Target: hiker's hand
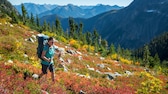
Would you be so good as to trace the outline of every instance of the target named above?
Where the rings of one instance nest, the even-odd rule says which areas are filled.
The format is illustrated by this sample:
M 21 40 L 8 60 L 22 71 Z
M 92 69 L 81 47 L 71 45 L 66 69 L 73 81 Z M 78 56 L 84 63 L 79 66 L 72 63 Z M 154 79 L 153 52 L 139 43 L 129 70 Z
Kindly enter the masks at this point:
M 50 63 L 51 62 L 51 58 L 48 58 L 47 61 L 48 62 Z

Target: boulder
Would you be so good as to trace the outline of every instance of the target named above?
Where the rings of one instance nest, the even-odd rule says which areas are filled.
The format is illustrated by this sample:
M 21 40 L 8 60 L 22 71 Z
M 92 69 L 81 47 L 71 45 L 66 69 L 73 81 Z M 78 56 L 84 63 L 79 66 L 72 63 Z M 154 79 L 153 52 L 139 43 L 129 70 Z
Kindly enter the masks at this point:
M 82 55 L 82 53 L 78 51 L 76 51 L 77 54 Z
M 131 75 L 132 75 L 134 74 L 129 71 L 125 71 L 125 73 L 127 76 L 127 77 Z
M 96 70 L 97 73 L 102 74 L 99 70 Z
M 59 60 L 63 63 L 65 63 L 64 59 L 60 57 Z
M 11 60 L 6 61 L 9 63 L 13 63 L 13 61 Z
M 105 58 L 104 57 L 100 57 L 100 60 L 104 60 Z
M 96 69 L 92 68 L 88 68 L 88 70 L 90 70 L 94 71 Z
M 39 77 L 39 75 L 37 74 L 33 74 L 32 77 L 34 79 L 38 79 Z
M 81 62 L 82 59 L 82 56 L 78 56 L 78 58 Z
M 103 64 L 97 64 L 97 66 L 101 68 L 105 68 L 105 65 Z
M 117 72 L 114 72 L 115 77 L 122 76 L 122 75 Z
M 71 64 L 69 63 L 73 62 L 69 59 L 67 61 L 67 63 Z
M 85 94 L 87 93 L 82 90 L 80 90 L 79 94 Z
M 113 73 L 107 72 L 103 73 L 107 75 L 107 79 L 110 80 L 112 80 L 116 78 L 116 77 Z
M 68 53 L 72 55 L 76 54 L 76 51 L 72 50 L 67 50 L 67 54 Z
M 30 38 L 27 40 L 33 43 L 36 42 L 31 38 Z

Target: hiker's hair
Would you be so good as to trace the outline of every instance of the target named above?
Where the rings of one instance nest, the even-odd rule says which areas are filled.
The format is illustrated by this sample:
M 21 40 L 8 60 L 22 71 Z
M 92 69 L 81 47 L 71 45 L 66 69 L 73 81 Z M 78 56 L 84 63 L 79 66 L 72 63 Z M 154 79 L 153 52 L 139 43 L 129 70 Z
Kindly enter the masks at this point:
M 48 41 L 53 40 L 53 37 L 49 37 L 48 40 Z

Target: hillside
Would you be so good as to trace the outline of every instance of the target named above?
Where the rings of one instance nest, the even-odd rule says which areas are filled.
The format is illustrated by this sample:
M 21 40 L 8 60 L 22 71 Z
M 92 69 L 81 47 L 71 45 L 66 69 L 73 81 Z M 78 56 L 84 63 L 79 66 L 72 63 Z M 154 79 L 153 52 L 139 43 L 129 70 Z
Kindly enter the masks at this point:
M 68 40 L 64 40 L 64 42 L 57 40 L 55 44 L 59 47 L 60 51 L 62 51 L 62 56 L 60 60 L 55 55 L 55 62 L 56 71 L 55 69 L 56 77 L 56 82 L 52 84 L 51 80 L 50 75 L 47 75 L 47 79 L 33 79 L 32 76 L 34 74 L 40 74 L 41 70 L 40 62 L 36 55 L 37 41 L 36 36 L 38 32 L 30 29 L 30 28 L 21 24 L 12 24 L 4 19 L 0 18 L 0 37 L 0 54 L 0 92 L 9 94 L 12 93 L 18 93 L 31 94 L 29 93 L 37 94 L 42 93 L 46 94 L 47 92 L 53 94 L 53 93 L 64 94 L 76 94 L 80 92 L 90 94 L 112 94 L 116 93 L 123 94 L 136 94 L 134 93 L 142 94 L 159 93 L 164 94 L 168 93 L 168 86 L 167 81 L 168 77 L 161 72 L 161 68 L 149 70 L 143 67 L 139 67 L 139 62 L 135 62 L 122 58 L 121 56 L 118 62 L 115 54 L 110 57 L 105 58 L 100 56 L 99 53 L 88 52 L 85 50 L 80 49 L 76 49 L 71 46 L 72 41 Z M 44 33 L 55 37 L 55 39 L 59 39 L 60 36 L 57 36 L 47 32 Z
M 0 18 L 2 14 L 5 13 L 9 15 L 12 13 L 13 10 L 16 14 L 19 14 L 15 8 L 16 7 L 13 7 L 11 3 L 6 0 L 1 0 L 0 3 Z
M 151 54 L 151 56 L 153 56 L 154 58 L 155 54 L 159 54 L 158 55 L 161 61 L 168 60 L 168 52 L 167 54 L 168 50 L 168 32 L 165 32 L 159 36 L 155 37 L 154 39 L 149 42 L 151 43 L 146 44 L 149 48 L 149 50 Z M 144 47 L 141 48 L 136 50 L 135 52 L 141 57 L 143 56 L 143 51 Z M 168 64 L 168 63 L 165 65 L 166 67 Z

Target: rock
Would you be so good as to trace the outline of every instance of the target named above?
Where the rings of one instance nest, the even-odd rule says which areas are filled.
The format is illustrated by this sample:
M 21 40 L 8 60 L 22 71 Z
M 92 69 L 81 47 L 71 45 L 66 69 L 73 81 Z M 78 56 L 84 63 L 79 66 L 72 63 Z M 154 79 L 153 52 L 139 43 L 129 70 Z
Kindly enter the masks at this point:
M 122 76 L 122 75 L 117 72 L 114 72 L 115 77 Z
M 100 60 L 104 60 L 105 58 L 104 57 L 100 57 Z
M 119 76 L 123 76 L 117 72 L 112 73 L 110 72 L 106 72 L 103 74 L 107 74 L 107 79 L 112 80 Z
M 149 72 L 151 71 L 147 68 L 143 69 L 147 72 Z
M 107 68 L 108 70 L 112 70 L 108 67 Z
M 67 61 L 70 65 L 71 61 L 69 58 Z
M 96 56 L 98 56 L 98 53 L 95 53 Z
M 68 68 L 64 65 L 63 66 L 64 68 L 64 72 L 68 72 Z
M 34 79 L 38 79 L 39 77 L 39 75 L 37 74 L 33 74 L 32 77 Z
M 63 59 L 63 58 L 60 57 L 59 60 L 63 63 L 65 63 Z
M 105 68 L 105 65 L 103 64 L 97 64 L 97 66 L 101 68 Z
M 90 68 L 90 66 L 88 65 L 85 66 L 88 68 Z
M 66 50 L 68 47 L 69 46 L 65 46 Z
M 36 40 L 36 36 L 34 35 L 31 36 L 31 37 Z
M 63 68 L 64 70 L 64 72 L 68 72 L 68 68 L 63 64 L 59 64 L 58 66 L 59 68 Z
M 90 78 L 90 76 L 88 76 L 77 73 L 76 75 L 81 77 Z
M 80 90 L 79 94 L 86 94 L 86 92 L 85 92 L 81 90 Z
M 57 50 L 62 54 L 60 55 L 65 55 L 66 51 L 65 52 L 65 48 L 59 47 L 57 47 Z
M 13 64 L 13 61 L 12 60 L 8 60 L 7 63 Z
M 90 70 L 94 71 L 96 69 L 92 68 L 88 68 L 88 70 Z
M 104 74 L 107 74 L 107 78 L 108 80 L 112 80 L 115 79 L 115 75 L 109 72 L 105 72 Z
M 49 94 L 47 91 L 41 90 L 41 93 L 44 94 Z
M 10 27 L 14 27 L 11 23 L 10 26 Z
M 82 59 L 82 56 L 78 56 L 78 58 L 81 62 Z
M 0 54 L 0 59 L 1 61 L 2 57 Z
M 78 51 L 76 51 L 77 54 L 82 55 L 82 53 Z
M 97 73 L 102 74 L 99 70 L 96 70 Z
M 26 58 L 29 56 L 26 54 L 22 55 Z
M 72 55 L 76 54 L 77 53 L 73 50 L 67 50 L 67 54 L 68 53 Z
M 31 38 L 30 38 L 27 40 L 31 42 L 34 43 L 34 40 Z
M 9 61 L 5 62 L 5 65 L 9 65 L 14 63 L 13 62 L 12 60 L 7 60 Z
M 129 76 L 134 74 L 129 71 L 125 71 L 125 73 L 128 77 Z

